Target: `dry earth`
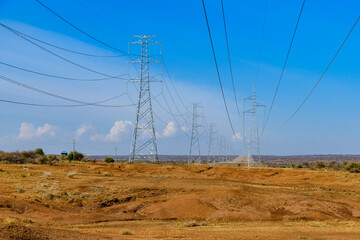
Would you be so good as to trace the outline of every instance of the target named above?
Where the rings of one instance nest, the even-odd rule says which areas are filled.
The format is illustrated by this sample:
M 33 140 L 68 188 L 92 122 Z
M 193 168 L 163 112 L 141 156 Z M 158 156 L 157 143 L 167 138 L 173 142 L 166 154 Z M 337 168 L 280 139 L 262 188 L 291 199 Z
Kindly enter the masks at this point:
M 36 165 L 0 165 L 0 239 L 360 239 L 360 174 L 330 171 L 314 171 L 302 169 L 249 168 L 232 166 L 125 164 L 108 164 L 82 163 L 80 164 Z

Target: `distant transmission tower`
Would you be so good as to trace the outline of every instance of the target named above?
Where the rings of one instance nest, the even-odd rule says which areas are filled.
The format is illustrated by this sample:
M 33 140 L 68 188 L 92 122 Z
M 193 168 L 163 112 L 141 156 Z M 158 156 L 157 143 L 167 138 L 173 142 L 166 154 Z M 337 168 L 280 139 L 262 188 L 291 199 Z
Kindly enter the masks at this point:
M 190 142 L 190 148 L 188 160 L 188 164 L 195 163 L 193 162 L 201 163 L 200 148 L 199 134 L 199 130 L 200 124 L 199 126 L 198 120 L 200 116 L 198 112 L 198 108 L 202 107 L 197 104 L 193 104 L 192 124 L 192 130 Z
M 133 35 L 139 40 L 129 43 L 129 50 L 131 44 L 141 44 L 141 54 L 139 58 L 128 63 L 140 63 L 140 75 L 138 80 L 131 80 L 130 82 L 139 82 L 139 91 L 134 130 L 129 159 L 129 162 L 138 161 L 145 161 L 158 162 L 158 156 L 155 131 L 150 89 L 150 82 L 160 82 L 162 81 L 150 80 L 149 65 L 151 63 L 160 63 L 160 61 L 151 59 L 149 57 L 149 44 L 161 44 L 151 39 L 156 35 Z
M 219 143 L 218 142 L 219 147 L 219 151 L 218 160 L 220 162 L 225 162 L 226 160 L 226 138 L 225 140 L 224 136 L 220 136 Z
M 258 128 L 258 123 L 257 108 L 262 107 L 264 108 L 264 111 L 266 111 L 266 106 L 257 102 L 255 83 L 253 86 L 253 92 L 252 96 L 249 97 L 244 99 L 244 109 L 246 109 L 246 101 L 250 101 L 251 103 L 251 108 L 243 112 L 243 132 L 245 137 L 245 115 L 247 114 L 251 114 L 251 122 L 248 140 L 248 155 L 247 157 L 248 167 L 252 167 L 253 166 L 258 162 L 260 162 L 260 146 Z M 257 161 L 254 160 L 253 155 L 257 155 Z M 245 145 L 246 147 L 246 142 Z
M 215 165 L 216 163 L 215 148 L 215 144 L 214 144 L 216 137 L 216 129 L 214 124 L 210 124 L 209 131 L 208 151 L 208 153 L 207 164 L 211 164 Z

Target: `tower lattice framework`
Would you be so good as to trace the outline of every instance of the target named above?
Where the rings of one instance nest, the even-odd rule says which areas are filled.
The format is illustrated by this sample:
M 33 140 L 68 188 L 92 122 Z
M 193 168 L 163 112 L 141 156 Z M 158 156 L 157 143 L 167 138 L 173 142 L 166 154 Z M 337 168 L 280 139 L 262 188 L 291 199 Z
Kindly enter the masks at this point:
M 215 147 L 215 142 L 217 135 L 216 129 L 214 124 L 210 124 L 209 129 L 209 136 L 208 147 L 208 151 L 207 164 L 211 164 L 215 165 L 216 164 Z
M 250 114 L 251 121 L 250 124 L 250 128 L 248 137 L 247 146 L 248 151 L 247 158 L 248 167 L 251 167 L 255 165 L 260 162 L 260 142 L 258 128 L 258 122 L 257 109 L 260 108 L 264 108 L 264 111 L 266 111 L 266 106 L 257 102 L 255 83 L 253 86 L 253 91 L 252 96 L 249 97 L 244 99 L 244 109 L 246 109 L 246 101 L 250 101 L 251 105 L 250 109 L 244 111 L 243 114 L 243 136 L 245 136 L 245 115 Z M 253 155 L 257 156 L 256 160 L 254 159 Z M 245 147 L 246 149 L 246 141 L 244 141 Z
M 137 44 L 141 45 L 141 53 L 137 59 L 129 62 L 130 63 L 140 63 L 139 79 L 128 81 L 131 82 L 137 82 L 139 83 L 137 107 L 136 112 L 136 116 L 132 141 L 129 159 L 129 162 L 138 161 L 143 161 L 158 162 L 158 155 L 154 122 L 151 98 L 150 85 L 151 82 L 159 82 L 161 81 L 151 80 L 150 75 L 150 63 L 160 63 L 160 61 L 149 58 L 149 44 L 161 44 L 151 39 L 156 35 L 134 35 L 138 38 L 136 41 L 129 43 L 129 47 L 133 44 Z
M 190 143 L 190 147 L 188 160 L 188 164 L 195 163 L 201 163 L 200 143 L 199 134 L 199 128 L 200 126 L 198 121 L 200 116 L 200 115 L 198 111 L 200 107 L 198 104 L 193 104 L 192 124 L 192 129 Z

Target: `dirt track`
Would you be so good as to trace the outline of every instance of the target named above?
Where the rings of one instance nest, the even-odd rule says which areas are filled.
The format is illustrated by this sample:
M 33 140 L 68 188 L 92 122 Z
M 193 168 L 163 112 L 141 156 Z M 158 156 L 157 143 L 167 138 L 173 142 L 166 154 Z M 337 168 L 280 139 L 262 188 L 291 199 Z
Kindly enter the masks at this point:
M 279 239 L 360 239 L 360 174 L 353 174 L 342 172 L 259 168 L 249 169 L 241 167 L 194 165 L 106 164 L 62 164 L 54 166 L 28 165 L 0 165 L 0 223 L 0 238 L 13 239 L 7 236 L 35 235 L 44 238 L 18 238 L 25 239 L 106 239 L 166 238 L 171 239 L 252 239 L 256 238 Z

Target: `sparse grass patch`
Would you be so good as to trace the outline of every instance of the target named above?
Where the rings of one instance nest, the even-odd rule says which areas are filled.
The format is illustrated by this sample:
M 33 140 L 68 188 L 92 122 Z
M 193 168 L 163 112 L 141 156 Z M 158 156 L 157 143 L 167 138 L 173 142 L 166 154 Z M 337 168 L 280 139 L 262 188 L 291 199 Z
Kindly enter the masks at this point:
M 90 196 L 89 193 L 81 193 L 80 196 L 82 198 L 88 198 Z
M 18 193 L 24 193 L 25 191 L 23 188 L 23 186 L 17 186 L 16 189 Z
M 67 177 L 71 178 L 75 178 L 73 177 L 77 174 L 75 172 L 71 172 L 67 174 Z
M 49 178 L 50 177 L 52 173 L 50 172 L 45 172 L 43 173 L 45 178 Z
M 185 224 L 186 227 L 193 227 L 200 226 L 200 224 L 199 224 L 195 221 L 187 221 Z
M 18 220 L 14 218 L 13 218 L 8 217 L 4 219 L 4 223 L 7 224 L 9 224 L 14 225 L 18 223 Z
M 129 230 L 123 230 L 122 233 L 122 235 L 133 235 L 133 232 Z

